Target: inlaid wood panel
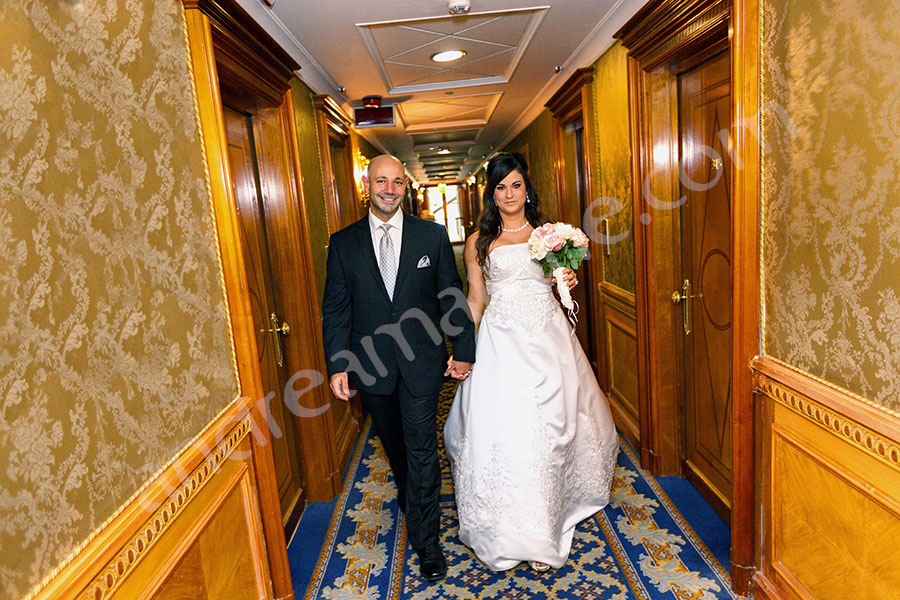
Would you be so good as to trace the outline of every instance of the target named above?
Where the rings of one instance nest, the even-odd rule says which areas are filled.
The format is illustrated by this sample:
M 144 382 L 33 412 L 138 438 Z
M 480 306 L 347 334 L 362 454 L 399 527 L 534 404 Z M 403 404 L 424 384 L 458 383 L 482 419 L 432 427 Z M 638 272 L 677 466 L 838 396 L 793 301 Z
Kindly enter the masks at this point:
M 640 424 L 637 363 L 637 343 L 634 300 L 634 295 L 604 282 L 600 287 L 605 343 L 603 364 L 606 370 L 602 378 L 616 425 L 636 448 L 640 446 Z
M 815 442 L 806 441 L 792 434 L 788 427 L 776 427 L 773 454 L 774 471 L 773 476 L 773 563 L 781 578 L 799 598 L 814 598 L 818 600 L 845 600 L 850 597 L 877 600 L 895 599 L 900 591 L 900 546 L 896 543 L 900 535 L 900 505 L 894 489 L 892 495 L 871 488 L 870 484 L 844 464 L 824 457 L 822 450 Z M 788 409 L 776 408 L 776 421 L 791 421 L 791 415 L 779 416 Z
M 119 581 L 114 589 L 105 597 L 113 600 L 194 598 L 205 599 L 247 598 L 252 599 L 272 597 L 252 468 L 249 438 L 245 436 L 230 454 L 214 461 L 212 469 L 205 470 L 203 489 L 189 498 L 173 516 L 166 530 L 148 540 L 148 548 L 133 571 Z M 190 489 L 191 483 L 201 479 L 196 474 L 186 480 Z M 194 590 L 190 596 L 183 595 L 186 590 Z
M 203 599 L 239 599 L 266 598 L 265 582 L 258 580 L 252 552 L 247 551 L 251 546 L 250 536 L 255 529 L 256 520 L 252 505 L 248 505 L 243 492 L 247 486 L 246 479 L 230 490 L 224 501 L 198 539 L 191 545 L 159 592 L 153 596 L 154 600 Z
M 760 597 L 775 599 L 832 600 L 855 598 L 884 600 L 896 598 L 900 585 L 900 549 L 896 542 L 900 533 L 900 419 L 876 409 L 858 399 L 767 358 L 755 360 L 756 388 L 762 395 L 762 484 L 763 527 L 762 570 L 753 581 Z

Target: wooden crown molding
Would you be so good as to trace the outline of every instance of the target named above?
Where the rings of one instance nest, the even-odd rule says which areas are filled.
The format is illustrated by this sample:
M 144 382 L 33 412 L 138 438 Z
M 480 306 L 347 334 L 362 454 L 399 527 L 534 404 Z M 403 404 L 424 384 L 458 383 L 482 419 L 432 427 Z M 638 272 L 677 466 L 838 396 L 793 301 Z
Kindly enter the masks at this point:
M 731 0 L 653 0 L 632 17 L 613 37 L 621 40 L 628 50 L 628 55 L 636 59 L 646 68 L 650 68 L 667 60 L 674 54 L 683 52 L 685 48 L 693 45 L 704 46 L 715 40 L 723 37 L 727 39 L 731 8 Z
M 754 374 L 754 388 L 760 393 L 829 431 L 851 445 L 895 469 L 900 471 L 900 421 L 887 414 L 880 414 L 857 398 L 767 358 L 755 358 L 752 363 Z
M 343 137 L 348 137 L 353 126 L 353 122 L 336 102 L 327 94 L 312 95 L 314 105 L 317 111 L 325 117 L 328 127 L 337 134 Z
M 584 67 L 576 70 L 573 74 L 548 101 L 545 105 L 557 119 L 565 119 L 570 113 L 579 111 L 582 107 L 582 88 L 593 83 L 594 75 L 594 71 L 593 67 Z
M 233 72 L 235 65 L 249 65 L 252 69 L 252 79 L 262 79 L 271 89 L 253 90 L 268 97 L 280 97 L 289 87 L 289 82 L 300 66 L 235 0 L 183 0 L 184 9 L 197 9 L 209 18 L 212 28 L 217 62 L 227 61 Z

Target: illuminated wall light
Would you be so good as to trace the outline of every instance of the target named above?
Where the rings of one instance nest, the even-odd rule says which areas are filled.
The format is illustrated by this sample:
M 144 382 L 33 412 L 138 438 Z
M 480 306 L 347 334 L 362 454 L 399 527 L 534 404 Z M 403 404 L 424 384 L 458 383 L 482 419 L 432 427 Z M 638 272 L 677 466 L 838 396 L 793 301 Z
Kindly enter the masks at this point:
M 368 190 L 362 181 L 362 176 L 366 174 L 369 162 L 369 158 L 365 157 L 357 148 L 354 158 L 353 164 L 354 176 L 360 200 L 364 203 L 368 200 Z

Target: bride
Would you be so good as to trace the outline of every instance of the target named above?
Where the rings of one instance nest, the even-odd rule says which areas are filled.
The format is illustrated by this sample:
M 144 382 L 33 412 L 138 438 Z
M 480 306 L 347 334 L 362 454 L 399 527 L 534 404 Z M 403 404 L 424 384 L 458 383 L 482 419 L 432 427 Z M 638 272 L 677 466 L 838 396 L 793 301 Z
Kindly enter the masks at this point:
M 490 161 L 478 231 L 467 239 L 464 255 L 469 285 L 468 302 L 478 328 L 475 365 L 458 389 L 444 429 L 446 450 L 451 463 L 459 517 L 459 537 L 491 570 L 507 570 L 526 560 L 538 571 L 561 567 L 567 559 L 576 525 L 607 505 L 619 445 L 608 406 L 581 347 L 551 291 L 551 281 L 543 276 L 541 268 L 530 259 L 527 241 L 533 229 L 545 222 L 522 155 L 503 153 Z

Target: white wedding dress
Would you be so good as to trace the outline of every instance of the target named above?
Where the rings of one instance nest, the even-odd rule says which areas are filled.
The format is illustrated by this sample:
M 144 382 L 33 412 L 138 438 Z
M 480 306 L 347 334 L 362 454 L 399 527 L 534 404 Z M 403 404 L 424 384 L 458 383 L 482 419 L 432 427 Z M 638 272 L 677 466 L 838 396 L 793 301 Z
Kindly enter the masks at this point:
M 506 570 L 525 560 L 541 561 L 558 569 L 566 561 L 576 524 L 603 508 L 608 502 L 618 448 L 616 433 L 608 406 L 583 351 L 539 266 L 530 259 L 527 243 L 500 246 L 492 250 L 485 273 L 489 302 L 477 333 L 476 360 L 470 376 L 459 386 L 444 429 L 446 451 L 451 463 L 459 520 L 459 538 L 492 570 Z

